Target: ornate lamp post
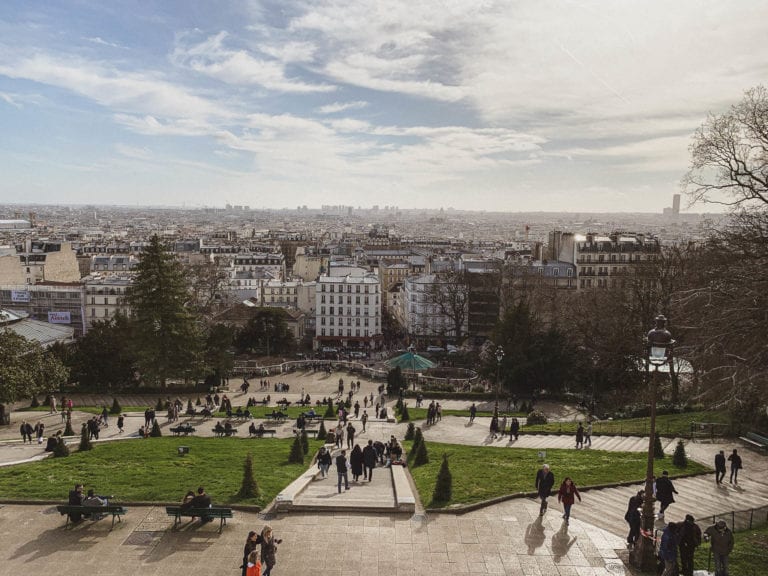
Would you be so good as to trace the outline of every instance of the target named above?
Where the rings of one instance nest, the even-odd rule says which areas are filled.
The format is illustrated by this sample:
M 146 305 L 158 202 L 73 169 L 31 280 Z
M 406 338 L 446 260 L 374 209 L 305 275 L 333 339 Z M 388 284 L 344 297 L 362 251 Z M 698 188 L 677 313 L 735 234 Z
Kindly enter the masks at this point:
M 671 362 L 674 343 L 671 333 L 665 328 L 666 319 L 662 314 L 655 318 L 656 326 L 646 336 L 646 379 L 650 381 L 651 387 L 650 422 L 650 430 L 645 489 L 642 513 L 641 536 L 636 547 L 631 553 L 630 558 L 632 565 L 644 571 L 654 571 L 656 567 L 656 560 L 653 536 L 655 514 L 653 490 L 654 455 L 656 408 L 657 384 L 657 378 L 659 367 Z M 654 369 L 652 376 L 649 371 L 652 365 Z
M 502 361 L 504 357 L 504 348 L 500 345 L 498 345 L 495 354 L 497 361 L 497 370 L 496 387 L 495 402 L 494 411 L 494 415 L 498 416 L 498 409 L 500 386 L 500 369 Z

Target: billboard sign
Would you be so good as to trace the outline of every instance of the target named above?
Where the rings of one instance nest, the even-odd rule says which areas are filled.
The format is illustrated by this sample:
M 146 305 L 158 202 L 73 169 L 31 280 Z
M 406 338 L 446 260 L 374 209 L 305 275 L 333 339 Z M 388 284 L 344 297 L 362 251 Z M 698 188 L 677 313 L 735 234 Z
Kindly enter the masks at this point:
M 27 303 L 31 302 L 30 301 L 30 295 L 29 291 L 23 291 L 11 290 L 11 302 Z
M 48 312 L 48 322 L 55 324 L 70 324 L 71 322 L 70 312 L 66 311 L 64 312 Z

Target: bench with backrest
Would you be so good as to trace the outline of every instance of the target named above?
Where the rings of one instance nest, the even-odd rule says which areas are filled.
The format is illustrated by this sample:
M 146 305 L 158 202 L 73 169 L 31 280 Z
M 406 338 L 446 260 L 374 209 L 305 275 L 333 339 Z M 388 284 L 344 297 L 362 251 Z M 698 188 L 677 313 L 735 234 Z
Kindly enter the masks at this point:
M 280 422 L 285 421 L 287 418 L 287 414 L 281 411 L 274 411 L 270 414 L 265 415 L 268 419 Z
M 249 433 L 249 437 L 256 438 L 260 438 L 267 435 L 274 437 L 276 434 L 277 430 L 272 428 L 265 428 L 259 432 L 258 428 L 255 433 Z
M 754 432 L 748 432 L 744 437 L 740 437 L 741 440 L 751 445 L 759 448 L 764 449 L 768 448 L 768 437 Z
M 184 434 L 185 436 L 195 432 L 195 428 L 188 424 L 179 425 L 179 426 L 168 428 L 174 435 L 179 435 Z
M 174 529 L 180 524 L 182 517 L 197 518 L 220 518 L 219 534 L 222 530 L 224 525 L 226 525 L 226 518 L 233 518 L 233 512 L 231 508 L 219 507 L 214 506 L 207 508 L 195 508 L 176 506 L 166 506 L 166 513 L 170 516 L 174 516 Z
M 237 434 L 237 428 L 233 427 L 232 428 L 219 430 L 215 428 L 212 429 L 212 432 L 214 432 L 216 437 L 227 437 L 232 436 Z
M 308 423 L 318 422 L 323 419 L 323 415 L 317 414 L 312 415 L 304 414 L 303 414 L 305 421 Z
M 66 516 L 65 528 L 70 522 L 70 514 L 79 514 L 83 516 L 90 516 L 97 515 L 93 519 L 98 520 L 103 516 L 108 514 L 112 516 L 112 526 L 110 529 L 114 528 L 115 518 L 121 522 L 121 516 L 126 514 L 127 509 L 120 505 L 94 506 L 86 506 L 65 504 L 67 505 L 57 505 L 56 508 L 59 513 Z

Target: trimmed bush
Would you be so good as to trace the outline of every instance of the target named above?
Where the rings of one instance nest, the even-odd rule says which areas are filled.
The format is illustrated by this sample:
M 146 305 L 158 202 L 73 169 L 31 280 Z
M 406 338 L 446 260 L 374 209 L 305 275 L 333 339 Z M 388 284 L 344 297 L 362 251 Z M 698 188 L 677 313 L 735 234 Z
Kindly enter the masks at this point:
M 189 399 L 187 405 L 186 413 L 190 415 L 196 414 L 195 413 L 195 407 L 194 407 L 191 399 Z
M 412 461 L 412 466 L 417 467 L 428 463 L 429 461 L 428 455 L 426 447 L 426 442 L 422 440 L 418 445 L 415 451 Z
M 31 399 L 31 402 L 30 407 L 32 408 L 36 408 L 40 406 L 40 404 L 38 400 L 36 395 L 33 395 Z
M 409 422 L 406 433 L 404 437 L 404 440 L 409 441 L 414 440 L 415 430 L 415 425 L 413 422 Z
M 436 482 L 432 498 L 433 502 L 447 502 L 451 500 L 452 496 L 452 476 L 449 469 L 448 459 L 447 454 L 443 454 L 443 458 Z
M 398 399 L 394 407 L 394 409 L 396 413 L 401 411 L 404 405 L 403 399 L 402 397 L 398 397 Z
M 533 411 L 528 414 L 527 419 L 527 425 L 534 425 L 547 424 L 548 421 L 546 416 L 542 412 L 538 411 Z
M 49 394 L 44 397 L 43 404 L 45 406 L 50 406 L 51 404 L 51 395 Z
M 305 429 L 302 429 L 300 436 L 300 438 L 304 455 L 307 455 L 309 451 L 309 442 L 307 433 Z
M 201 406 L 202 404 L 201 399 L 198 395 L 195 405 L 196 403 L 196 406 Z
M 336 413 L 332 404 L 333 403 L 329 403 L 326 410 L 324 414 L 324 418 L 333 419 L 335 419 L 336 415 Z
M 241 486 L 237 496 L 243 498 L 257 498 L 260 494 L 258 486 L 253 473 L 253 459 L 251 454 L 249 453 L 245 460 L 243 478 Z
M 71 419 L 71 415 L 68 415 L 66 421 L 65 429 L 63 433 L 63 436 L 75 436 L 75 433 L 72 427 Z
M 55 458 L 62 457 L 67 457 L 70 455 L 70 451 L 68 447 L 64 441 L 63 437 L 59 437 L 55 447 L 54 446 L 53 454 Z
M 291 463 L 303 464 L 304 460 L 304 456 L 303 445 L 302 447 L 300 436 L 296 435 L 289 454 L 288 462 Z
M 162 398 L 158 398 L 158 399 L 155 406 L 155 410 L 157 411 L 161 411 L 165 410 L 165 404 Z
M 688 464 L 688 460 L 683 441 L 679 440 L 675 449 L 673 456 L 673 465 L 680 468 L 686 468 Z
M 89 434 L 86 423 L 83 423 L 81 429 L 81 437 L 79 445 L 79 451 L 84 451 L 91 450 L 93 447 L 89 437 Z
M 154 437 L 160 437 L 162 436 L 162 432 L 159 423 L 157 419 L 156 418 L 153 422 L 151 431 L 150 432 L 149 436 Z
M 324 420 L 321 419 L 318 431 L 317 436 L 316 436 L 318 440 L 325 440 L 327 436 L 327 432 L 325 427 L 324 424 Z
M 654 436 L 654 459 L 664 459 L 664 451 L 661 442 L 660 436 L 657 432 Z
M 411 419 L 410 418 L 408 410 L 407 405 L 406 403 L 403 403 L 401 408 L 400 415 L 400 421 L 403 422 L 407 422 Z
M 110 411 L 110 414 L 117 415 L 121 414 L 122 410 L 121 406 L 117 398 L 114 398 L 113 401 Z

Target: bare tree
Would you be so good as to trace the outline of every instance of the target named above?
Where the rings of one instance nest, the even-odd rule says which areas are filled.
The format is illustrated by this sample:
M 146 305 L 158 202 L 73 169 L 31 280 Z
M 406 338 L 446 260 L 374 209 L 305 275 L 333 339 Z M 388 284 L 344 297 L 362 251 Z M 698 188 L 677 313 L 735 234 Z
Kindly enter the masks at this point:
M 434 281 L 429 287 L 426 293 L 426 301 L 443 316 L 450 322 L 451 328 L 446 335 L 456 338 L 459 343 L 465 337 L 468 312 L 468 306 L 470 294 L 468 275 L 464 272 L 449 271 L 437 274 Z
M 768 204 L 768 90 L 761 85 L 747 91 L 742 101 L 722 115 L 710 114 L 704 124 L 695 132 L 690 146 L 691 162 L 690 168 L 682 183 L 684 189 L 693 202 L 707 202 L 733 206 L 759 203 Z

